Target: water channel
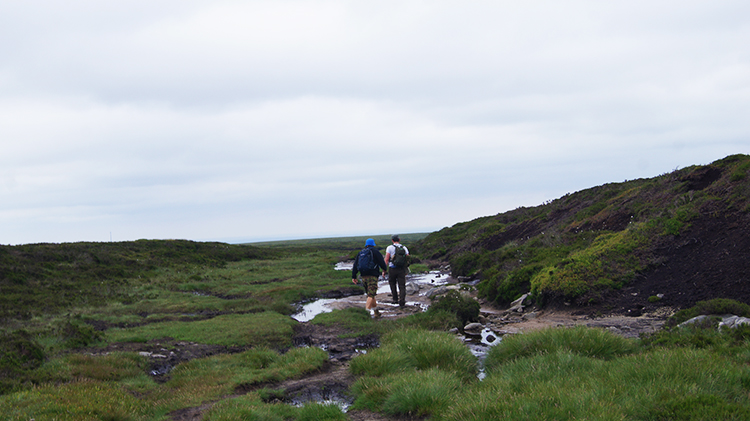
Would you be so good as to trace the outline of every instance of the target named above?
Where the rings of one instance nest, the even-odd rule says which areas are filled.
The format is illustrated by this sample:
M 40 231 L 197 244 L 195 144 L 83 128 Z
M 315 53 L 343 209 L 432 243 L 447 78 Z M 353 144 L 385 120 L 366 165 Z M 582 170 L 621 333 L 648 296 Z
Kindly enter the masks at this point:
M 442 287 L 453 288 L 458 288 L 458 282 L 446 273 L 439 271 L 432 271 L 427 273 L 407 274 L 407 307 L 417 308 L 421 311 L 426 311 L 429 306 L 430 301 L 429 294 L 433 289 Z M 299 312 L 291 316 L 296 320 L 302 322 L 307 322 L 313 319 L 316 315 L 354 306 L 364 307 L 366 297 L 361 295 L 331 299 L 320 299 L 304 304 Z M 486 354 L 490 347 L 500 342 L 500 335 L 485 327 L 471 335 L 461 335 L 461 338 L 470 350 L 479 360 L 481 367 Z M 378 285 L 378 305 L 384 317 L 396 317 L 390 309 L 397 310 L 398 306 L 390 303 L 390 286 L 386 279 L 380 278 Z M 334 270 L 346 270 L 351 271 L 353 262 L 341 262 L 334 266 Z M 480 379 L 484 377 L 484 372 L 479 372 Z M 380 298 L 384 296 L 388 299 Z

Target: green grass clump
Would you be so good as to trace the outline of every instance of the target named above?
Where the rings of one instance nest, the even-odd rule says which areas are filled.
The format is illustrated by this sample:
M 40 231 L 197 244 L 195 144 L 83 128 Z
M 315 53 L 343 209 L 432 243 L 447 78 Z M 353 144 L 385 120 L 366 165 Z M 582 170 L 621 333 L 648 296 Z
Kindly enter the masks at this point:
M 440 419 L 449 420 L 524 419 L 531 420 L 570 419 L 605 420 L 658 419 L 702 420 L 717 419 L 740 420 L 750 416 L 750 401 L 748 397 L 749 373 L 746 367 L 741 368 L 704 350 L 676 349 L 672 350 L 660 349 L 648 353 L 627 355 L 611 360 L 587 357 L 563 350 L 510 360 L 499 369 L 491 371 L 484 381 L 458 399 Z
M 351 390 L 357 398 L 353 406 L 354 409 L 366 409 L 391 415 L 422 416 L 438 416 L 446 411 L 465 384 L 460 377 L 453 373 L 434 368 L 403 375 L 392 374 L 382 377 L 364 377 L 360 379 L 353 385 Z
M 464 386 L 476 381 L 477 369 L 477 361 L 466 347 L 453 336 L 446 333 L 410 329 L 391 332 L 385 335 L 380 348 L 359 356 L 351 361 L 350 366 L 351 372 L 362 377 L 352 386 L 352 392 L 356 398 L 354 407 L 394 414 L 421 416 L 439 413 L 447 408 L 456 393 Z
M 0 411 L 7 421 L 47 420 L 74 421 L 127 420 L 145 420 L 150 418 L 148 414 L 153 414 L 152 409 L 146 400 L 139 399 L 118 384 L 91 380 L 81 380 L 75 382 L 58 385 L 44 385 L 26 391 L 0 397 Z
M 435 332 L 416 329 L 395 330 L 383 336 L 381 347 L 365 355 L 358 356 L 350 364 L 351 371 L 355 374 L 379 377 L 391 373 L 425 370 L 434 367 L 438 367 L 442 370 L 453 372 L 468 381 L 476 377 L 477 369 L 477 361 L 466 347 L 452 335 L 441 332 Z
M 579 326 L 571 328 L 550 328 L 519 335 L 506 336 L 500 343 L 489 350 L 485 363 L 485 368 L 489 371 L 500 369 L 506 362 L 516 359 L 559 352 L 569 352 L 576 355 L 607 360 L 636 352 L 637 348 L 636 343 L 606 331 Z
M 352 337 L 378 333 L 378 328 L 365 308 L 347 308 L 343 310 L 335 310 L 331 312 L 317 315 L 310 323 L 323 326 L 336 326 L 345 329 L 351 333 L 345 334 L 345 337 Z

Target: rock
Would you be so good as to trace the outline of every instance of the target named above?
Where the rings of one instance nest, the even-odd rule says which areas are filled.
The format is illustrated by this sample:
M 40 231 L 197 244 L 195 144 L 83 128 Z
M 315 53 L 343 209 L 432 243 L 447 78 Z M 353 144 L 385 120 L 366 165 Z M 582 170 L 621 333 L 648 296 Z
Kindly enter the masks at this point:
M 750 318 L 743 317 L 732 315 L 731 316 L 723 318 L 719 324 L 719 328 L 725 327 L 730 328 L 735 328 L 742 325 L 750 325 Z
M 489 343 L 493 343 L 497 338 L 494 335 L 490 334 L 484 339 Z
M 522 312 L 523 312 L 523 303 L 525 299 L 530 295 L 528 293 L 523 295 L 519 298 L 511 303 L 511 307 L 510 307 L 509 311 Z
M 478 317 L 478 321 L 483 324 L 486 324 L 490 322 L 488 318 L 482 315 L 479 315 Z
M 682 327 L 698 323 L 701 323 L 707 320 L 709 320 L 709 316 L 704 315 L 700 315 L 692 318 L 684 322 L 679 324 L 678 327 Z
M 537 318 L 538 317 L 538 313 L 536 312 L 529 312 L 531 313 L 524 314 L 522 317 L 522 319 L 527 320 L 532 320 Z
M 420 290 L 420 286 L 417 284 L 413 282 L 408 282 L 405 289 L 407 295 L 412 295 L 417 294 Z
M 433 297 L 447 293 L 448 289 L 447 286 L 442 286 L 435 288 L 427 292 L 426 295 L 429 298 L 433 298 Z
M 480 323 L 470 323 L 465 326 L 464 327 L 464 331 L 466 334 L 477 335 L 481 335 L 481 333 L 484 328 L 484 326 Z
M 446 293 L 450 290 L 454 290 L 459 289 L 455 286 L 441 286 L 428 291 L 425 295 L 425 296 L 432 299 L 436 296 L 445 294 Z
M 618 335 L 622 335 L 622 331 L 616 327 L 614 326 L 609 326 L 611 327 L 607 327 L 606 330 L 614 334 Z

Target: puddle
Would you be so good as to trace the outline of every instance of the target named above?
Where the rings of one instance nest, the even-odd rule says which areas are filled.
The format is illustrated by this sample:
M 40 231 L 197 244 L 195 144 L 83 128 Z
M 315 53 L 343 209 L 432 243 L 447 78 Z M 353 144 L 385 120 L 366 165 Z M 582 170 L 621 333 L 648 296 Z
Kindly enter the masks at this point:
M 354 262 L 351 261 L 347 262 L 338 262 L 334 267 L 335 270 L 346 270 L 351 271 L 353 268 L 353 263 Z
M 301 311 L 291 316 L 291 317 L 300 322 L 307 322 L 311 320 L 319 314 L 327 313 L 334 311 L 329 305 L 339 300 L 337 299 L 319 299 L 312 302 L 303 305 Z
M 334 405 L 338 407 L 342 412 L 347 413 L 348 409 L 351 405 L 351 402 L 342 396 L 336 396 L 329 398 L 324 399 L 319 397 L 313 396 L 308 396 L 303 399 L 296 398 L 291 400 L 290 404 L 297 407 L 302 407 L 309 403 L 317 403 L 323 405 Z

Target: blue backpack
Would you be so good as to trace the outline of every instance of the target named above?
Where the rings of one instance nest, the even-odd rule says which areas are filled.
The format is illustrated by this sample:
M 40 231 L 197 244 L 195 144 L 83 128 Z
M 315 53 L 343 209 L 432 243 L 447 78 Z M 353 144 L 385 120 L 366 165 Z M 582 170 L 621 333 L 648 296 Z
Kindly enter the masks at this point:
M 359 252 L 357 260 L 357 265 L 360 272 L 365 271 L 371 271 L 376 269 L 377 265 L 374 258 L 372 248 L 368 247 Z

